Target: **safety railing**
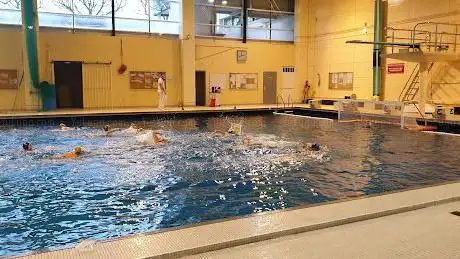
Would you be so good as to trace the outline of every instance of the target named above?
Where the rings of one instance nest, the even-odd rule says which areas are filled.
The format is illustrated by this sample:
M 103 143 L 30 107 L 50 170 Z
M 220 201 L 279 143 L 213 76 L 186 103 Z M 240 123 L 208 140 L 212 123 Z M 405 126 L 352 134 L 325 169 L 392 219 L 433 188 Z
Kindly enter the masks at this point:
M 407 48 L 410 51 L 437 52 L 456 52 L 458 47 L 460 44 L 459 40 L 460 32 L 459 30 L 460 24 L 431 22 L 422 22 L 417 24 L 411 29 L 405 29 L 390 27 L 386 27 L 386 42 L 392 43 L 386 46 L 391 49 L 391 53 L 394 53 L 396 48 L 401 47 Z
M 416 78 L 419 74 L 419 64 L 417 64 L 413 70 L 411 74 L 401 92 L 399 98 L 400 101 L 406 101 L 404 100 L 407 94 L 408 90 L 414 83 Z
M 284 109 L 289 108 L 294 108 L 294 103 L 292 99 L 291 95 L 288 95 L 286 103 L 282 95 L 277 95 L 277 97 L 276 104 L 278 109 L 280 104 L 279 100 L 281 100 L 281 102 L 283 105 L 283 107 Z
M 404 102 L 407 101 L 413 101 L 419 90 L 420 84 L 420 67 L 418 63 L 413 70 L 404 87 L 400 94 L 399 99 L 399 100 Z M 432 72 L 431 71 L 434 65 L 434 62 L 431 62 L 428 67 L 428 72 Z

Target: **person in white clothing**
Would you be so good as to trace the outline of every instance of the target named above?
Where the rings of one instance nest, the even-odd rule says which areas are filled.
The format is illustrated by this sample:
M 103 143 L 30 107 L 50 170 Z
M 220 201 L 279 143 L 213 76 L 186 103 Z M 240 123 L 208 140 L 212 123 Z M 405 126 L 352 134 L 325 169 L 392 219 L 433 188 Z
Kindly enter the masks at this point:
M 161 75 L 160 77 L 159 75 L 158 84 L 158 89 L 157 89 L 159 97 L 159 109 L 164 109 L 166 101 L 166 95 L 165 82 Z

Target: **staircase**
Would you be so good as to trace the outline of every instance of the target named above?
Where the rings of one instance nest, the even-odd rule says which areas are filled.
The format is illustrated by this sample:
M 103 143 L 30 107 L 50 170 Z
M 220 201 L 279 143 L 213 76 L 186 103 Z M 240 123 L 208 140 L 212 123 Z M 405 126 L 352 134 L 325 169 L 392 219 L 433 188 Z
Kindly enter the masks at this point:
M 420 68 L 418 63 L 412 72 L 409 78 L 400 94 L 399 99 L 400 101 L 405 102 L 413 101 L 415 100 L 420 88 Z M 428 68 L 428 72 L 432 72 L 431 71 L 434 65 L 434 62 L 431 62 Z

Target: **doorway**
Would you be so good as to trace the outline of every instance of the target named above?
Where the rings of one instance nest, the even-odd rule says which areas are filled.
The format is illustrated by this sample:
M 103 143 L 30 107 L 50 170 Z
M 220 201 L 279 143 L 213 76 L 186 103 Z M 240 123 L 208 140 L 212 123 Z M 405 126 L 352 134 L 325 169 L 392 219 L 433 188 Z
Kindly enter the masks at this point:
M 83 93 L 82 66 L 82 62 L 54 61 L 54 80 L 56 87 L 56 103 L 58 109 L 67 108 L 83 108 Z
M 263 89 L 264 91 L 263 96 L 264 100 L 264 104 L 276 104 L 277 100 L 277 72 L 264 72 L 263 75 Z
M 196 71 L 195 79 L 196 81 L 195 85 L 196 87 L 196 106 L 206 106 L 206 72 L 204 71 Z

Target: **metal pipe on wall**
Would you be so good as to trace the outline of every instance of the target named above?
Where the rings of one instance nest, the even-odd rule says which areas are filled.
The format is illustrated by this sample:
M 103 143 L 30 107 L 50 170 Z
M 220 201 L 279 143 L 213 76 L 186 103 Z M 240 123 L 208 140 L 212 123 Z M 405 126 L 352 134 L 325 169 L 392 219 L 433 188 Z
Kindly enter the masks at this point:
M 115 36 L 116 35 L 115 20 L 115 0 L 112 0 L 111 2 L 112 14 L 111 12 L 112 16 L 111 14 L 112 22 L 112 36 Z
M 243 38 L 242 42 L 245 43 L 247 42 L 247 30 L 248 20 L 247 22 L 248 16 L 248 12 L 249 0 L 243 0 L 243 30 L 242 34 Z
M 382 44 L 374 44 L 373 57 L 373 97 L 380 97 L 381 92 L 382 78 L 382 60 L 381 56 L 383 47 Z M 383 0 L 375 0 L 374 21 L 374 42 L 383 42 L 384 20 L 383 22 L 384 15 Z
M 23 29 L 25 37 L 25 46 L 27 58 L 27 63 L 28 71 L 32 88 L 39 88 L 40 79 L 39 78 L 39 66 L 38 57 L 37 34 L 37 29 L 38 23 L 36 19 L 36 1 L 22 0 L 23 18 Z

